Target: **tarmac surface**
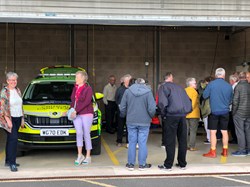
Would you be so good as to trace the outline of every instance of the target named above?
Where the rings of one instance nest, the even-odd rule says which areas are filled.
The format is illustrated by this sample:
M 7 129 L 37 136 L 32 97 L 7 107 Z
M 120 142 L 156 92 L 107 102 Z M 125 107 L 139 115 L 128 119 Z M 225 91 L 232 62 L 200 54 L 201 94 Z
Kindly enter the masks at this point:
M 217 158 L 206 158 L 201 155 L 209 150 L 210 146 L 203 143 L 205 139 L 203 128 L 199 128 L 199 136 L 197 136 L 197 151 L 187 151 L 187 160 L 188 164 L 186 170 L 182 170 L 174 166 L 172 171 L 167 171 L 159 170 L 157 166 L 158 164 L 162 164 L 165 158 L 165 149 L 161 148 L 161 128 L 156 128 L 152 130 L 151 128 L 148 143 L 148 157 L 147 162 L 152 164 L 152 168 L 144 171 L 139 171 L 137 164 L 134 171 L 128 171 L 125 167 L 127 160 L 127 151 L 125 144 L 121 147 L 117 147 L 115 142 L 116 138 L 116 134 L 112 135 L 105 132 L 102 133 L 102 151 L 101 155 L 92 155 L 92 164 L 86 165 L 74 166 L 74 161 L 76 157 L 76 150 L 36 150 L 30 151 L 24 156 L 17 158 L 17 162 L 21 165 L 18 172 L 11 172 L 9 168 L 4 166 L 5 150 L 4 152 L 6 134 L 0 129 L 0 181 L 37 179 L 59 179 L 82 178 L 103 178 L 126 177 L 152 177 L 171 176 L 222 175 L 231 175 L 250 174 L 250 156 L 242 157 L 234 157 L 230 155 L 226 158 L 219 155 L 222 148 L 221 141 L 218 141 L 217 152 Z M 229 154 L 237 149 L 237 145 L 229 145 Z

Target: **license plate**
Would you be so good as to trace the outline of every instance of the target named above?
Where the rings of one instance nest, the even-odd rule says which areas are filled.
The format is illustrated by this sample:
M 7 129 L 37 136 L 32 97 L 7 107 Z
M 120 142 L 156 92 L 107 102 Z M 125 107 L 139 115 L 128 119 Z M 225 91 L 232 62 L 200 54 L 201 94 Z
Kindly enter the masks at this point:
M 69 136 L 69 132 L 68 129 L 41 129 L 40 131 L 40 135 L 43 136 Z

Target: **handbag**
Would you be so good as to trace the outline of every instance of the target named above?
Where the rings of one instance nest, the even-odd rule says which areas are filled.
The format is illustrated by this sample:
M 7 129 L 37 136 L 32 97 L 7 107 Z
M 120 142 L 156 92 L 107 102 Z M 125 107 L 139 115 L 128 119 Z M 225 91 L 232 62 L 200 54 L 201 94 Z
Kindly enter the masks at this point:
M 67 112 L 67 114 L 68 120 L 72 121 L 77 117 L 73 118 L 71 116 L 71 115 L 74 111 L 75 113 L 76 100 L 74 106 L 74 107 L 69 109 Z

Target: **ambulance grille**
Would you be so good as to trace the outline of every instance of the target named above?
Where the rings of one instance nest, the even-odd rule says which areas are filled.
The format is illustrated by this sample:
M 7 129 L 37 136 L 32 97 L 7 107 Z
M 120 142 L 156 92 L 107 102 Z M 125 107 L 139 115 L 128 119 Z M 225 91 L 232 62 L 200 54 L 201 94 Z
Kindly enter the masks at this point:
M 73 122 L 68 120 L 68 118 L 66 117 L 56 118 L 42 117 L 32 116 L 28 116 L 28 118 L 27 119 L 29 124 L 34 127 L 73 127 Z

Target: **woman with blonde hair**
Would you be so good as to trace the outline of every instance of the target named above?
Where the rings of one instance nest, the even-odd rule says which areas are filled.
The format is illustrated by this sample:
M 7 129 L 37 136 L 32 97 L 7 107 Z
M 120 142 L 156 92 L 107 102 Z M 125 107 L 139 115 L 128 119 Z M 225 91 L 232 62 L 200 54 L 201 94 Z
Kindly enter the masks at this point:
M 78 155 L 77 159 L 75 161 L 75 165 L 78 166 L 83 163 L 83 164 L 87 164 L 91 163 L 91 157 L 90 155 L 92 147 L 91 137 L 90 135 L 92 122 L 93 120 L 93 112 L 92 97 L 93 93 L 92 89 L 88 84 L 87 82 L 88 78 L 88 74 L 84 71 L 77 71 L 75 77 L 75 85 L 72 92 L 71 97 L 71 102 L 72 100 L 71 107 L 75 107 L 75 112 L 71 113 L 71 118 L 74 119 L 73 121 L 76 131 L 76 136 Z M 84 138 L 86 153 L 86 157 L 82 154 L 83 140 Z

